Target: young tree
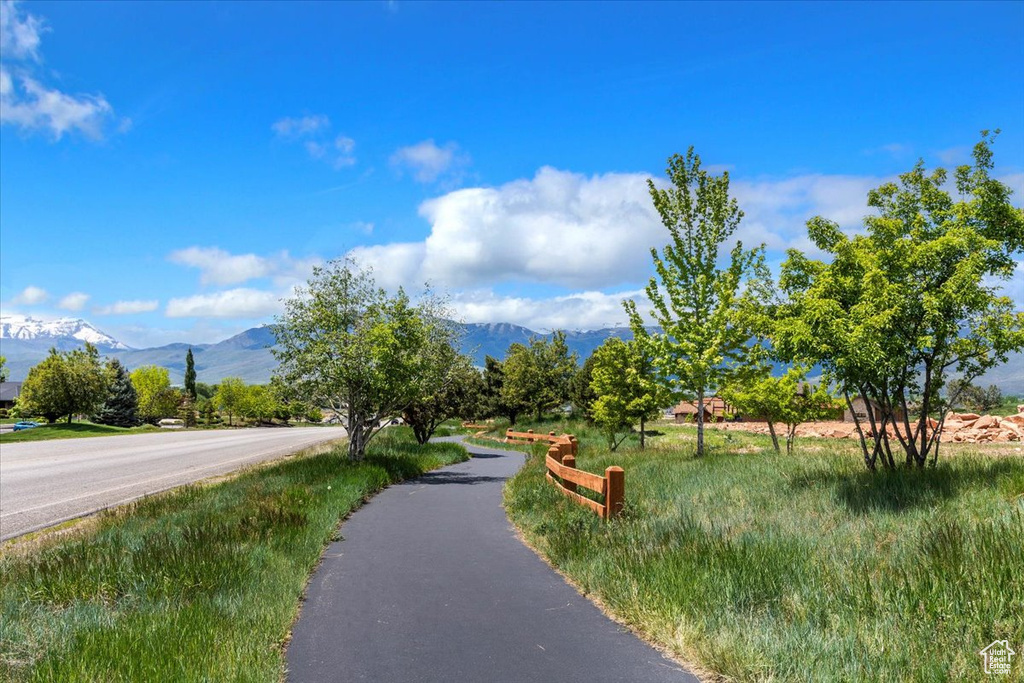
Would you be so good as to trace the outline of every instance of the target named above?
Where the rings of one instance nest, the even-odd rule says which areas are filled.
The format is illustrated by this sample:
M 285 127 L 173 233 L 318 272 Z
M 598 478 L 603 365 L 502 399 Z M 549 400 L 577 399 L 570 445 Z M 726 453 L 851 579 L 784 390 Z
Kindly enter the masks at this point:
M 471 405 L 475 400 L 474 392 L 478 391 L 481 381 L 479 372 L 473 367 L 469 358 L 460 354 L 454 347 L 449 346 L 438 351 L 442 361 L 450 370 L 442 386 L 432 394 L 412 401 L 402 413 L 403 421 L 412 428 L 418 443 L 423 444 L 427 442 L 440 424 L 446 420 L 463 414 L 464 409 Z
M 1009 352 L 1024 348 L 1024 315 L 992 283 L 1013 278 L 1017 257 L 1024 248 L 1024 211 L 1010 204 L 1011 188 L 991 177 L 993 136 L 984 131 L 974 150 L 974 166 L 959 166 L 954 175 L 960 202 L 943 189 L 948 175 L 943 168 L 926 175 L 922 161 L 895 183 L 887 183 L 868 193 L 868 204 L 879 212 L 865 219 L 867 233 L 848 238 L 834 222 L 818 216 L 807 223 L 810 237 L 819 250 L 831 256 L 831 262 L 812 260 L 793 249 L 782 268 L 781 286 L 789 297 L 788 311 L 781 316 L 774 344 L 781 355 L 809 364 L 821 364 L 830 379 L 838 384 L 849 406 L 854 395 L 867 397 L 868 430 L 856 420 L 865 466 L 874 471 L 879 457 L 886 468 L 895 468 L 892 438 L 904 452 L 905 465 L 921 467 L 937 461 L 942 424 L 949 405 L 941 392 L 952 370 L 968 383 L 992 367 L 1005 361 Z M 921 397 L 916 416 L 910 414 L 911 397 Z M 929 421 L 932 413 L 939 415 L 936 425 Z
M 669 159 L 667 173 L 672 186 L 661 190 L 649 179 L 648 184 L 654 205 L 672 240 L 659 255 L 656 248 L 651 250 L 656 272 L 645 289 L 653 307 L 653 317 L 663 331 L 654 336 L 657 351 L 655 361 L 662 379 L 672 387 L 675 395 L 692 394 L 697 400 L 697 457 L 704 454 L 704 400 L 724 382 L 731 365 L 742 361 L 750 334 L 739 313 L 740 286 L 750 276 L 767 277 L 763 264 L 763 247 L 746 251 L 738 240 L 729 255 L 727 268 L 721 269 L 718 264 L 721 249 L 730 240 L 743 215 L 734 199 L 729 196 L 729 175 L 713 176 L 701 168 L 700 158 L 691 147 L 686 156 L 674 155 Z M 633 301 L 625 301 L 632 328 L 643 328 L 643 322 Z
M 191 348 L 189 348 L 186 357 L 186 366 L 184 376 L 184 388 L 185 392 L 190 398 L 193 403 L 197 400 L 197 395 L 196 374 L 193 353 Z
M 138 396 L 139 413 L 144 421 L 154 424 L 161 419 L 176 415 L 180 399 L 179 393 L 170 387 L 169 370 L 163 367 L 150 365 L 137 367 L 129 376 Z
M 565 339 L 565 333 L 557 330 L 550 341 L 536 337 L 531 338 L 528 346 L 516 343 L 511 345 L 502 364 L 503 374 L 503 399 L 506 404 L 526 406 L 534 411 L 537 419 L 541 418 L 542 414 L 566 403 L 568 399 L 570 381 L 577 368 L 577 357 L 575 353 L 570 354 Z
M 723 388 L 722 397 L 742 414 L 766 420 L 776 453 L 782 453 L 774 424 L 781 422 L 786 425 L 786 453 L 791 455 L 797 426 L 804 422 L 828 418 L 836 412 L 838 405 L 822 381 L 815 387 L 806 382 L 807 369 L 799 366 L 791 367 L 782 377 L 772 377 L 770 365 L 762 365 L 757 370 L 742 377 L 737 376 Z
M 116 359 L 111 359 L 107 363 L 109 390 L 107 397 L 93 418 L 96 423 L 122 427 L 133 427 L 140 424 L 138 395 L 127 371 L 121 362 Z
M 86 343 L 85 348 L 61 353 L 52 348 L 46 359 L 31 369 L 21 389 L 19 400 L 19 411 L 23 414 L 43 415 L 51 423 L 65 415 L 69 425 L 75 413 L 91 414 L 106 396 L 108 388 L 108 376 L 99 360 L 98 351 L 92 344 Z
M 505 389 L 505 374 L 503 362 L 490 356 L 486 356 L 483 377 L 485 388 L 485 396 L 486 408 L 485 413 L 488 417 L 499 416 L 507 418 L 511 425 L 515 425 L 519 415 L 529 409 L 529 405 L 523 402 L 518 395 L 506 394 Z
M 445 320 L 447 312 L 440 301 L 426 294 L 416 306 L 402 290 L 392 297 L 375 285 L 370 272 L 359 270 L 353 261 L 332 261 L 328 266 L 316 268 L 307 285 L 285 302 L 286 310 L 274 327 L 278 345 L 273 351 L 280 364 L 276 373 L 295 394 L 328 406 L 344 417 L 349 439 L 349 458 L 362 460 L 368 443 L 390 419 L 398 416 L 412 401 L 434 392 L 442 384 L 447 368 L 438 367 L 431 351 L 440 340 L 454 341 L 454 329 Z
M 625 437 L 616 441 L 616 434 L 621 432 L 629 433 L 635 424 L 639 423 L 641 449 L 645 448 L 645 430 L 646 422 L 657 417 L 670 397 L 668 390 L 659 380 L 654 371 L 650 339 L 644 336 L 627 341 L 614 337 L 609 338 L 593 353 L 595 359 L 592 386 L 597 397 L 593 405 L 595 422 L 607 433 L 611 450 L 615 450 Z
M 574 373 L 569 384 L 569 400 L 573 408 L 573 413 L 583 418 L 588 422 L 594 422 L 593 406 L 597 396 L 592 387 L 593 372 L 597 356 L 593 352 L 584 362 L 582 366 Z
M 277 410 L 278 402 L 269 388 L 263 385 L 252 385 L 245 387 L 238 410 L 239 414 L 247 419 L 262 423 L 272 418 Z
M 218 387 L 214 398 L 214 402 L 220 410 L 227 413 L 229 418 L 229 426 L 233 426 L 233 416 L 242 414 L 247 391 L 247 387 L 242 379 L 237 377 L 228 377 L 222 379 Z
M 0 354 L 0 382 L 6 382 L 8 374 L 7 375 L 6 358 Z

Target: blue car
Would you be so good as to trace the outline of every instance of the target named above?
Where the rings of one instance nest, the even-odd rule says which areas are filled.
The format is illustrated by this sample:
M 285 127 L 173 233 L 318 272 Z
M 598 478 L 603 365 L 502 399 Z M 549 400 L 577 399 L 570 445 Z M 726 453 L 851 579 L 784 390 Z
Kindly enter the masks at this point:
M 39 424 L 35 422 L 29 421 L 19 421 L 13 425 L 13 431 L 19 431 L 34 428 L 39 426 Z

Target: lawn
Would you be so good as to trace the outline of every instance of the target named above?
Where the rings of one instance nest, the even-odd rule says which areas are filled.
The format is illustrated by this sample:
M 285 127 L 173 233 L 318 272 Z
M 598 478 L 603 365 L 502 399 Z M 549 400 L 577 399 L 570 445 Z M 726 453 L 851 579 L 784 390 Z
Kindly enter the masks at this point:
M 583 439 L 577 465 L 595 473 L 614 463 L 625 467 L 627 508 L 623 518 L 607 524 L 559 494 L 545 479 L 541 457 L 533 457 L 506 488 L 505 504 L 511 518 L 533 546 L 615 616 L 681 658 L 729 679 L 748 681 L 957 681 L 986 679 L 978 651 L 996 639 L 1006 639 L 1020 653 L 1024 640 L 1024 465 L 1019 443 L 986 449 L 944 446 L 938 467 L 921 471 L 867 473 L 853 441 L 798 439 L 794 456 L 775 456 L 766 437 L 709 430 L 710 454 L 699 460 L 693 457 L 694 429 L 662 425 L 646 453 L 633 446 L 609 454 L 599 435 L 578 426 L 547 423 L 517 427 L 574 432 Z M 1020 657 L 1007 680 L 1024 680 Z
M 159 427 L 148 425 L 131 428 L 126 428 L 95 424 L 90 422 L 60 422 L 49 424 L 43 424 L 34 428 L 19 431 L 0 434 L 0 443 L 7 443 L 89 437 L 156 432 L 162 431 Z
M 43 548 L 8 547 L 0 562 L 0 681 L 280 681 L 283 676 L 283 649 L 308 578 L 327 543 L 336 536 L 339 522 L 368 496 L 391 483 L 467 458 L 465 450 L 456 444 L 417 445 L 406 427 L 383 431 L 371 445 L 364 463 L 348 463 L 344 447 L 326 453 L 294 458 L 272 466 L 253 469 L 229 481 L 210 486 L 193 485 L 142 500 L 101 516 L 95 529 L 64 540 L 41 541 Z

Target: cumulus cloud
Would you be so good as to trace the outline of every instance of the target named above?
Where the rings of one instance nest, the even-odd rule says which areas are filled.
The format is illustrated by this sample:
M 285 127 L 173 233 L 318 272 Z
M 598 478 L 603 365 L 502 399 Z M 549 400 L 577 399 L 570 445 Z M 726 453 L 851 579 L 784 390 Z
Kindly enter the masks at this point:
M 354 152 L 356 141 L 345 135 L 335 135 L 331 133 L 331 121 L 326 115 L 318 114 L 295 118 L 286 116 L 272 124 L 271 128 L 279 138 L 300 143 L 311 158 L 328 163 L 337 170 L 356 164 Z
M 159 306 L 159 301 L 155 300 L 122 300 L 110 305 L 95 308 L 94 312 L 99 315 L 127 315 L 143 313 L 155 311 Z
M 46 302 L 49 298 L 49 294 L 45 289 L 30 285 L 12 298 L 11 303 L 15 305 L 37 305 Z
M 59 301 L 58 306 L 59 308 L 71 311 L 79 311 L 84 308 L 90 297 L 89 295 L 81 292 L 74 292 L 65 296 Z
M 282 312 L 283 308 L 280 296 L 272 292 L 247 288 L 238 288 L 219 292 L 188 297 L 171 299 L 166 306 L 165 315 L 172 318 L 191 317 L 224 318 L 258 318 Z
M 94 139 L 102 138 L 108 123 L 115 119 L 113 108 L 102 94 L 69 94 L 46 85 L 39 74 L 41 34 L 46 30 L 42 19 L 22 11 L 11 0 L 3 0 L 0 4 L 0 44 L 6 63 L 0 66 L 0 123 L 14 125 L 27 132 L 48 131 L 56 141 L 68 133 L 76 131 Z M 119 130 L 125 130 L 131 124 L 127 118 L 120 121 Z
M 468 157 L 460 152 L 457 144 L 453 142 L 446 143 L 442 146 L 438 146 L 433 139 L 428 139 L 412 145 L 400 148 L 393 153 L 390 162 L 396 169 L 410 171 L 418 182 L 425 183 L 433 182 L 443 175 L 454 171 L 468 164 Z
M 200 270 L 200 283 L 206 285 L 225 285 L 238 284 L 253 279 L 271 277 L 280 283 L 287 283 L 307 277 L 313 266 L 320 262 L 316 259 L 294 259 L 285 251 L 269 256 L 261 256 L 254 254 L 232 254 L 220 248 L 193 246 L 172 252 L 168 257 L 171 262 Z
M 456 294 L 451 303 L 459 317 L 467 323 L 508 322 L 526 327 L 537 332 L 556 329 L 596 329 L 626 326 L 629 322 L 622 303 L 625 298 L 635 300 L 642 315 L 649 312 L 649 305 L 642 290 L 634 290 L 611 293 L 587 291 L 552 297 L 527 297 L 499 295 L 490 290 L 475 290 Z

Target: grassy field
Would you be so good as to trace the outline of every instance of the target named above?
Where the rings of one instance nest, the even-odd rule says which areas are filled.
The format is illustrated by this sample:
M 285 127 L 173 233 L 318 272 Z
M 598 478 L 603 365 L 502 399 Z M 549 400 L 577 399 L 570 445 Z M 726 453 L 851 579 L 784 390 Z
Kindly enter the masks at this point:
M 372 444 L 365 462 L 353 465 L 344 459 L 344 448 L 249 471 L 230 481 L 211 486 L 191 486 L 137 502 L 101 517 L 95 530 L 63 540 L 41 541 L 43 548 L 9 547 L 0 560 L 0 681 L 279 681 L 283 675 L 283 648 L 307 579 L 326 545 L 336 534 L 339 521 L 371 494 L 390 483 L 466 458 L 465 450 L 455 444 L 416 445 L 407 428 L 385 430 Z
M 798 439 L 794 456 L 775 456 L 766 437 L 709 430 L 711 453 L 700 461 L 693 458 L 693 429 L 662 425 L 646 453 L 633 446 L 609 454 L 598 435 L 576 426 L 546 423 L 533 428 L 574 432 L 583 439 L 578 466 L 596 473 L 615 463 L 626 469 L 627 511 L 621 519 L 606 524 L 556 492 L 544 479 L 541 459 L 535 456 L 506 488 L 506 509 L 529 541 L 586 593 L 597 597 L 610 612 L 681 658 L 729 679 L 747 681 L 947 681 L 986 680 L 978 651 L 996 639 L 1007 639 L 1019 653 L 1024 642 L 1024 460 L 1019 443 L 987 451 L 945 448 L 937 469 L 868 474 L 852 441 Z M 1024 680 L 1024 667 L 1017 657 L 1009 680 Z
M 75 438 L 156 432 L 162 431 L 159 427 L 148 425 L 131 428 L 126 428 L 95 424 L 90 422 L 74 422 L 70 424 L 63 422 L 48 424 L 42 424 L 37 427 L 25 430 L 0 434 L 0 443 L 8 443 Z

